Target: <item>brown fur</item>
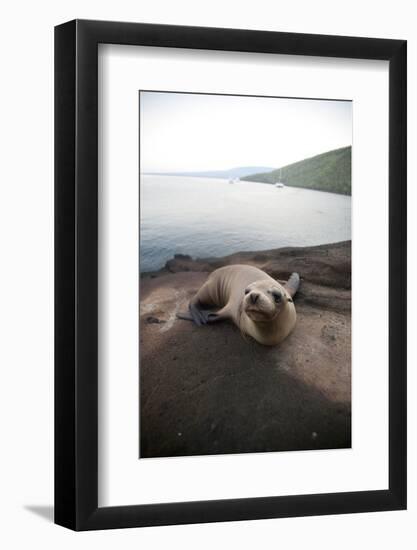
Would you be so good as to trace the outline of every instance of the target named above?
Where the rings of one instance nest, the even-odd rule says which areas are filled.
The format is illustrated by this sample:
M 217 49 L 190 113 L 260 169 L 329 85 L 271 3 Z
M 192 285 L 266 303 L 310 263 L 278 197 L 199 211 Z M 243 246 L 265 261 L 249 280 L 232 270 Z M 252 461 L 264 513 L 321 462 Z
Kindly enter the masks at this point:
M 297 274 L 291 276 L 289 286 L 283 285 L 256 267 L 247 265 L 232 265 L 217 269 L 209 275 L 208 279 L 199 290 L 190 303 L 190 311 L 192 319 L 198 324 L 203 324 L 228 319 L 232 320 L 239 328 L 244 335 L 250 336 L 263 345 L 277 345 L 289 335 L 296 323 L 296 313 L 292 298 L 298 287 L 299 278 Z M 183 318 L 191 317 L 179 316 Z

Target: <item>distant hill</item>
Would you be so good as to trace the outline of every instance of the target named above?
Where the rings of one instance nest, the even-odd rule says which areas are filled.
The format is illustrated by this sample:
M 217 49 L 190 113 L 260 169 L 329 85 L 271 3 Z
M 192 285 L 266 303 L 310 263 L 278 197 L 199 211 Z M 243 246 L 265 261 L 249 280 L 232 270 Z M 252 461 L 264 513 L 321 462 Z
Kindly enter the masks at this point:
M 235 178 L 243 178 L 252 174 L 257 174 L 274 170 L 274 168 L 272 167 L 246 166 L 248 167 L 237 167 L 229 169 L 223 170 L 207 171 L 185 172 L 167 172 L 163 173 L 161 172 L 157 173 L 153 172 L 148 174 L 157 175 L 168 175 L 190 177 L 197 177 L 218 178 L 222 179 Z
M 318 155 L 283 167 L 275 170 L 262 172 L 241 178 L 248 181 L 268 183 L 272 184 L 280 181 L 288 186 L 300 187 L 348 195 L 351 195 L 351 146 L 345 147 L 323 153 Z

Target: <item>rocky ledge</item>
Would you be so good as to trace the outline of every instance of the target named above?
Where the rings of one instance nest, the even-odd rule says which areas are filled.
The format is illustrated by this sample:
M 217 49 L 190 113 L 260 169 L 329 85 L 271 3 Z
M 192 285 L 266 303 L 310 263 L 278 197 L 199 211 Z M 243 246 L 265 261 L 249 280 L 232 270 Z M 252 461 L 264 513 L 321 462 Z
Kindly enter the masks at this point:
M 185 455 L 346 448 L 351 446 L 351 269 L 351 242 L 344 242 L 314 247 L 288 248 L 258 252 L 244 252 L 225 257 L 194 260 L 188 256 L 176 255 L 160 272 L 141 274 L 140 290 L 140 457 L 181 456 Z M 189 300 L 213 270 L 223 266 L 238 263 L 255 265 L 278 279 L 285 279 L 295 270 L 301 275 L 301 287 L 296 296 L 297 322 L 295 330 L 280 346 L 268 348 L 243 338 L 236 327 L 228 323 L 199 327 L 175 317 L 179 311 L 185 311 Z

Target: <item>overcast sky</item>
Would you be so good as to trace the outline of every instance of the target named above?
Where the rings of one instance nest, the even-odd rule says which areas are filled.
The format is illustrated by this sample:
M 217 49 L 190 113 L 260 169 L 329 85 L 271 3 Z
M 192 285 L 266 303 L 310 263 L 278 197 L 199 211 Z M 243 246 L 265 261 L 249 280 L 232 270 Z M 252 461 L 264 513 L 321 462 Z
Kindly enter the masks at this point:
M 226 96 L 154 92 L 140 92 L 141 171 L 149 172 L 191 171 L 225 169 L 241 166 L 253 166 L 280 167 L 326 151 L 352 144 L 352 103 L 347 101 L 312 100 Z

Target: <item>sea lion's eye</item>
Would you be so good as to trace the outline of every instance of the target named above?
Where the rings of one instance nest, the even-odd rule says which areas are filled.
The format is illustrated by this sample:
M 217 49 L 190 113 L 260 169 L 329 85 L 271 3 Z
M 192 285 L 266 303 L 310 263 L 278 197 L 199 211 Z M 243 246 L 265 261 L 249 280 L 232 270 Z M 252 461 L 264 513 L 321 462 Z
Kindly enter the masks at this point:
M 245 295 L 249 294 L 250 290 L 251 289 L 245 289 L 244 293 Z
M 273 297 L 275 302 L 278 303 L 280 302 L 282 297 L 281 298 L 281 293 L 277 291 L 274 291 L 273 293 Z

